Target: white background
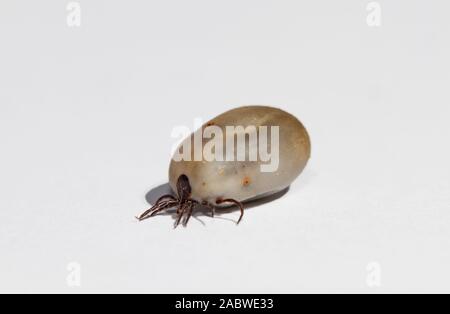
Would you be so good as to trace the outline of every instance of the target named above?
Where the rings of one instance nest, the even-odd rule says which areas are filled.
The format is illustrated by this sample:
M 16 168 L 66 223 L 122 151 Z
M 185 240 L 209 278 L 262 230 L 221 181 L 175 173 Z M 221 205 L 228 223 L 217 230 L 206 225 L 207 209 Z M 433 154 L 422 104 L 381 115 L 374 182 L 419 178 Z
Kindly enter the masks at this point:
M 282 292 L 450 292 L 450 155 L 449 142 L 450 22 L 448 1 L 381 1 L 382 27 L 368 27 L 366 0 L 293 1 L 257 0 L 197 1 L 81 1 L 81 27 L 67 27 L 66 1 L 41 1 L 1 0 L 0 9 L 0 292 L 152 292 L 167 293 Z M 133 217 L 150 206 L 145 198 L 149 191 L 166 183 L 170 150 L 175 140 L 170 137 L 173 126 L 191 125 L 197 116 L 206 120 L 230 108 L 247 104 L 263 104 L 281 107 L 299 117 L 311 133 L 313 156 L 306 170 L 282 198 L 247 210 L 240 227 L 233 223 L 240 213 L 231 212 L 214 219 L 201 214 L 186 227 L 172 230 L 173 218 L 165 214 L 139 224 Z M 81 265 L 81 287 L 67 285 L 67 265 L 73 261 Z M 367 266 L 374 261 L 378 269 L 379 288 L 367 284 L 374 274 Z

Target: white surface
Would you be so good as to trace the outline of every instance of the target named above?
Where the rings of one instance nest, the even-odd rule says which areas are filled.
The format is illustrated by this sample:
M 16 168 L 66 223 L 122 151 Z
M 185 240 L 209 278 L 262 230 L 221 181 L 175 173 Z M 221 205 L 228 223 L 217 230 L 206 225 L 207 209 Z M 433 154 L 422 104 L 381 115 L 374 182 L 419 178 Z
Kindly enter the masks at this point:
M 0 192 L 0 292 L 238 292 L 450 292 L 450 164 L 449 133 L 450 25 L 448 1 L 381 1 L 383 26 L 376 28 L 366 25 L 366 1 L 89 1 L 81 0 L 82 27 L 67 28 L 65 1 L 4 1 L 0 5 Z M 149 206 L 144 197 L 148 191 L 166 182 L 169 153 L 174 141 L 169 134 L 175 125 L 191 125 L 196 117 L 207 119 L 230 108 L 245 104 L 277 105 L 301 118 L 311 134 L 313 149 L 311 163 L 286 195 L 273 202 L 247 210 L 242 225 L 236 227 L 232 221 L 204 216 L 191 220 L 188 228 L 172 229 L 173 219 L 165 215 L 138 224 L 132 217 Z M 70 287 L 66 284 L 67 266 L 71 261 L 81 264 L 81 287 Z M 366 284 L 368 263 L 377 262 L 381 268 L 381 287 L 371 288 Z M 221 217 L 237 219 L 237 211 Z

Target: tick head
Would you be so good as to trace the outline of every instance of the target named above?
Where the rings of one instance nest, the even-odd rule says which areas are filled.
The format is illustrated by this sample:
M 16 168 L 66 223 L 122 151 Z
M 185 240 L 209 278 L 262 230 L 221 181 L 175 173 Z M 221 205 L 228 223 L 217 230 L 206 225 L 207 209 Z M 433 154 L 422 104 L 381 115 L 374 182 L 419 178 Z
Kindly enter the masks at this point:
M 177 185 L 177 190 L 178 196 L 181 202 L 185 201 L 189 199 L 191 195 L 191 188 L 188 177 L 187 176 L 183 174 L 178 178 Z

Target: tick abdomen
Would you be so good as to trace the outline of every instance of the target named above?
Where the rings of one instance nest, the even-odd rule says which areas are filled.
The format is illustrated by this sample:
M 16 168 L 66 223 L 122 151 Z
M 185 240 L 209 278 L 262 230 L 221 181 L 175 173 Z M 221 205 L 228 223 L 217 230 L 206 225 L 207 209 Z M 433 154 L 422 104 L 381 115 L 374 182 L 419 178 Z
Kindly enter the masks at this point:
M 169 179 L 171 187 L 175 192 L 178 178 L 182 175 L 186 175 L 189 179 L 192 190 L 191 198 L 199 202 L 206 202 L 217 205 L 217 200 L 231 198 L 241 202 L 264 197 L 288 187 L 303 170 L 310 156 L 310 141 L 308 133 L 300 121 L 289 113 L 276 108 L 261 106 L 248 106 L 231 110 L 222 114 L 211 120 L 185 140 L 180 146 L 180 150 L 190 146 L 192 150 L 190 159 L 178 161 L 172 160 L 169 169 Z M 202 152 L 211 152 L 210 156 L 204 154 L 200 160 L 195 161 L 194 150 L 196 136 L 202 139 Z M 235 132 L 232 136 L 235 140 L 233 145 L 227 145 L 230 135 L 228 131 L 233 127 Z M 238 141 L 240 136 L 245 139 L 245 147 L 239 152 Z M 267 147 L 261 147 L 264 141 L 260 138 L 265 132 L 267 136 Z M 205 131 L 208 127 L 212 129 L 208 138 L 204 139 Z M 218 149 L 218 143 L 222 143 L 222 155 Z M 224 157 L 211 160 L 211 155 Z M 211 145 L 213 139 L 217 145 Z M 215 130 L 222 132 L 211 132 Z

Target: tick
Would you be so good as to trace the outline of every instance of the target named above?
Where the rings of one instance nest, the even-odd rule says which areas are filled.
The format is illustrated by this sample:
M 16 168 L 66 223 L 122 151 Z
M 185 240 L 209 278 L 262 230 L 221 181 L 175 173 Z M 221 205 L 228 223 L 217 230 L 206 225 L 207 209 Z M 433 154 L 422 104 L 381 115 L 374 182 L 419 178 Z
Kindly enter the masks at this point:
M 285 189 L 298 177 L 305 167 L 310 157 L 311 147 L 309 135 L 302 123 L 294 116 L 280 109 L 264 106 L 245 106 L 228 111 L 209 121 L 182 142 L 172 158 L 169 169 L 169 184 L 177 196 L 169 195 L 161 196 L 152 207 L 137 217 L 141 221 L 154 216 L 167 209 L 176 208 L 175 228 L 181 223 L 186 226 L 196 206 L 205 206 L 211 208 L 213 217 L 216 208 L 236 206 L 240 209 L 240 216 L 237 223 L 241 222 L 244 212 L 243 202 L 263 198 Z

